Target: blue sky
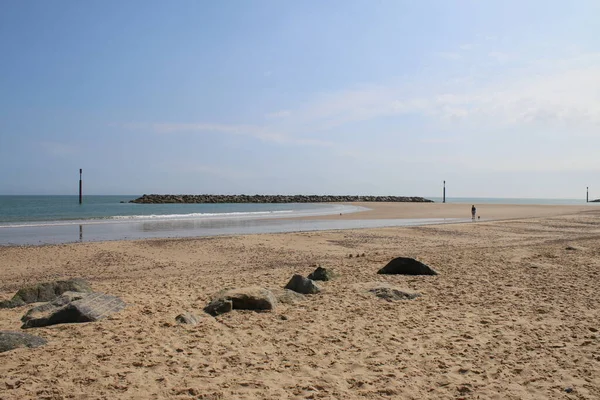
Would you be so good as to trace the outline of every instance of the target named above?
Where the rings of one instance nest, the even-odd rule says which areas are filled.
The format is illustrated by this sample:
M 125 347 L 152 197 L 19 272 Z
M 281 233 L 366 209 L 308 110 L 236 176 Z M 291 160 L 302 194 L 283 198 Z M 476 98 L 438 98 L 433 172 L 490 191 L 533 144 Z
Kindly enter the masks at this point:
M 587 185 L 593 197 L 600 197 L 600 37 L 599 1 L 275 1 L 164 1 L 30 1 L 0 2 L 0 194 L 76 194 L 79 168 L 83 168 L 86 194 L 198 193 L 285 193 L 407 195 L 440 196 L 442 179 L 447 181 L 449 197 L 584 197 Z

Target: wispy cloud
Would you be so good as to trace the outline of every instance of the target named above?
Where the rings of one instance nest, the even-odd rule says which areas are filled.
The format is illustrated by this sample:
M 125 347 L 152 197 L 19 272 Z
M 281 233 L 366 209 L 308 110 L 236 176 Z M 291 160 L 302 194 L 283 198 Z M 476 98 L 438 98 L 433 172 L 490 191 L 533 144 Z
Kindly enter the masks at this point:
M 194 133 L 200 134 L 207 133 L 219 133 L 244 136 L 251 137 L 265 142 L 269 142 L 284 145 L 308 146 L 329 147 L 335 145 L 330 141 L 318 139 L 294 136 L 278 132 L 268 127 L 252 125 L 218 124 L 198 123 L 154 123 L 150 124 L 138 123 L 124 125 L 127 129 L 148 130 L 161 134 Z
M 555 58 L 531 59 L 515 54 L 504 59 L 512 67 L 499 69 L 496 64 L 489 66 L 490 51 L 478 48 L 467 73 L 461 74 L 455 69 L 451 75 L 439 69 L 433 73 L 427 72 L 392 82 L 356 86 L 343 90 L 318 93 L 301 106 L 256 116 L 255 120 L 265 121 L 261 124 L 161 123 L 127 125 L 133 129 L 147 129 L 160 134 L 195 134 L 218 133 L 251 137 L 264 142 L 288 146 L 314 146 L 328 148 L 332 155 L 352 158 L 358 162 L 397 163 L 397 155 L 386 148 L 379 148 L 368 140 L 368 132 L 379 135 L 379 143 L 397 143 L 403 135 L 413 137 L 418 133 L 420 137 L 415 143 L 428 144 L 446 144 L 490 137 L 502 131 L 503 143 L 508 143 L 537 135 L 570 135 L 598 135 L 600 122 L 600 53 L 579 53 Z M 464 167 L 476 168 L 491 163 L 490 159 L 474 160 L 468 159 L 460 161 Z M 408 129 L 402 125 L 407 116 L 418 124 Z M 519 167 L 536 168 L 536 157 Z M 386 124 L 398 124 L 387 133 L 380 129 Z M 574 157 L 561 155 L 563 161 L 571 166 Z M 544 161 L 539 168 L 548 168 L 554 164 Z M 357 132 L 359 123 L 363 132 L 348 136 L 347 132 Z M 498 168 L 504 168 L 500 158 L 494 161 Z M 482 152 L 495 155 L 490 146 Z
M 314 131 L 334 129 L 353 122 L 373 120 L 383 117 L 407 115 L 420 115 L 432 122 L 442 123 L 460 120 L 475 128 L 497 125 L 542 124 L 564 123 L 572 127 L 586 127 L 597 126 L 600 122 L 600 53 L 590 53 L 552 60 L 533 60 L 526 63 L 521 63 L 519 67 L 489 76 L 480 74 L 479 78 L 447 80 L 444 76 L 420 77 L 415 85 L 407 84 L 372 85 L 318 95 L 310 102 L 291 113 L 290 124 L 306 127 Z M 497 58 L 504 57 L 496 53 Z

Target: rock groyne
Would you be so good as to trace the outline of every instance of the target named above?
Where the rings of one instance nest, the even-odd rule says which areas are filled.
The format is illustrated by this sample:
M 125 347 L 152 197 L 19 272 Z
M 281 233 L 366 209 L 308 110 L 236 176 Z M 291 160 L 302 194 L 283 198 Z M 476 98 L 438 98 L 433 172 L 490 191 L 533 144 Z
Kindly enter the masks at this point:
M 323 203 L 346 202 L 432 202 L 434 201 L 421 197 L 385 196 L 360 196 L 338 195 L 232 195 L 211 195 L 207 194 L 199 195 L 164 195 L 152 194 L 148 195 L 144 194 L 143 196 L 130 201 L 130 203 L 147 204 L 186 203 Z

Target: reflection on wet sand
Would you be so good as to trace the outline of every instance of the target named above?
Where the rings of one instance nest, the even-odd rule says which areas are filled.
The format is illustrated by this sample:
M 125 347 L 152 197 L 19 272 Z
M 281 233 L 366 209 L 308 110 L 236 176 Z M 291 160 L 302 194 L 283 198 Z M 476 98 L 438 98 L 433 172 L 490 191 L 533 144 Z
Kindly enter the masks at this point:
M 408 226 L 447 223 L 454 222 L 464 222 L 460 219 L 424 218 L 422 219 L 383 219 L 361 220 L 318 220 L 256 219 L 171 220 L 151 221 L 138 221 L 123 223 L 79 224 L 79 240 L 73 234 L 73 225 L 56 225 L 23 227 L 12 229 L 0 229 L 0 245 L 33 245 L 66 243 L 79 241 L 84 242 L 83 229 L 85 224 L 86 235 L 85 241 L 132 240 L 136 239 L 157 238 L 196 237 L 208 236 L 288 232 L 369 228 L 396 226 Z

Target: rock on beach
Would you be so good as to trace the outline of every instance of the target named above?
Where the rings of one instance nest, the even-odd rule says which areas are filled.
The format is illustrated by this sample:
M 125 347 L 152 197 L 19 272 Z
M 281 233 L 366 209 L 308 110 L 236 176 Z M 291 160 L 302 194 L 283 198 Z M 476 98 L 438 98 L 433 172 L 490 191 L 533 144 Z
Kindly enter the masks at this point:
M 302 294 L 315 294 L 320 292 L 322 290 L 311 280 L 295 273 L 285 287 L 285 288 Z
M 20 332 L 4 331 L 0 331 L 0 353 L 23 347 L 32 348 L 43 346 L 47 343 L 46 339 L 36 336 Z
M 378 274 L 389 274 L 412 275 L 438 275 L 437 271 L 427 265 L 420 262 L 412 258 L 404 257 L 397 257 L 392 260 L 385 266 L 378 271 Z
M 22 329 L 37 327 L 41 327 L 65 323 L 72 323 L 93 322 L 104 318 L 109 315 L 122 310 L 126 305 L 119 297 L 101 293 L 69 293 L 58 298 L 51 302 L 37 306 L 28 311 L 20 320 L 23 322 Z
M 32 303 L 52 301 L 67 291 L 89 293 L 93 290 L 86 281 L 78 278 L 68 280 L 63 280 L 41 283 L 24 287 L 18 290 L 11 300 L 7 300 L 0 302 L 0 308 L 13 308 Z
M 207 313 L 214 316 L 229 312 L 235 309 L 263 311 L 272 310 L 276 308 L 277 302 L 276 298 L 271 291 L 260 287 L 247 287 L 243 288 L 233 289 L 223 291 L 216 296 L 203 310 Z

